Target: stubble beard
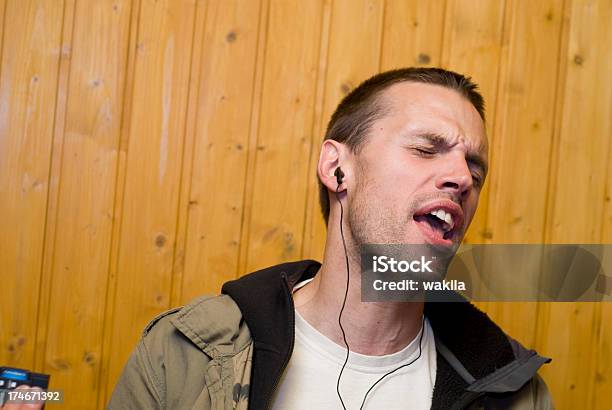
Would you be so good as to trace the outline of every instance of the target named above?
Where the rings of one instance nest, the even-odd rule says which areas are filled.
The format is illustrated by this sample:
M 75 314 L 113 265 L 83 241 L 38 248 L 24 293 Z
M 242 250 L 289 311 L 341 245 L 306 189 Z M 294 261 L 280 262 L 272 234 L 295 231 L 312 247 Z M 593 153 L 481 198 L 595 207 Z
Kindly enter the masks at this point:
M 410 212 L 405 211 L 402 216 L 402 207 L 394 207 L 385 202 L 380 192 L 367 186 L 364 180 L 358 179 L 354 194 L 349 196 L 348 211 L 348 218 L 353 247 L 357 251 L 362 244 L 400 244 L 406 242 L 406 231 L 412 219 Z

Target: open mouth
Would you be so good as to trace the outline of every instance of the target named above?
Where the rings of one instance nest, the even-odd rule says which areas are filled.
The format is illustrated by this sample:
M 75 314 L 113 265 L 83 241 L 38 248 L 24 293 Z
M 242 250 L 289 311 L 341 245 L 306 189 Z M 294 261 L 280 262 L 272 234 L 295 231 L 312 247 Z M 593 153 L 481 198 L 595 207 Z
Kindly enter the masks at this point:
M 462 215 L 461 210 L 455 203 L 454 206 L 430 206 L 416 213 L 413 218 L 421 230 L 425 235 L 429 242 L 439 245 L 451 245 L 455 242 L 462 223 Z

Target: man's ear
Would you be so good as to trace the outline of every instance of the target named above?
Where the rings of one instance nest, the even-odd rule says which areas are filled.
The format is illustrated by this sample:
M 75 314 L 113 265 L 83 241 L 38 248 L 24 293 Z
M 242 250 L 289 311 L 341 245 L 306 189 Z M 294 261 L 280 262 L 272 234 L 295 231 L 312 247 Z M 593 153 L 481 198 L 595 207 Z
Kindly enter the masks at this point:
M 335 192 L 338 187 L 336 168 L 343 166 L 342 167 L 343 176 L 339 191 L 344 191 L 346 188 L 347 170 L 349 169 L 348 164 L 342 164 L 341 161 L 346 157 L 344 154 L 345 146 L 337 141 L 328 139 L 323 142 L 317 169 L 318 175 L 321 181 L 330 191 Z

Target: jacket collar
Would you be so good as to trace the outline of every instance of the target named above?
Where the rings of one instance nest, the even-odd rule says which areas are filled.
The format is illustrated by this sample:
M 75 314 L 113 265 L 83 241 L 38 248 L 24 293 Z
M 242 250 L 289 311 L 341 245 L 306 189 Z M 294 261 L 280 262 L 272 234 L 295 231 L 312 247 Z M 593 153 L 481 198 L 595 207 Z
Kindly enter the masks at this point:
M 506 336 L 501 329 L 482 312 L 468 303 L 426 302 L 425 313 L 429 320 L 435 335 L 437 352 L 437 372 L 431 408 L 450 408 L 487 392 L 502 392 L 515 391 L 534 376 L 538 368 L 549 359 L 538 356 L 534 351 L 528 350 Z M 294 307 L 290 289 L 299 282 L 313 277 L 321 266 L 317 261 L 305 260 L 300 262 L 286 263 L 261 270 L 224 284 L 222 293 L 229 295 L 237 304 L 251 332 L 254 343 L 253 367 L 249 403 L 249 409 L 259 410 L 267 408 L 272 395 L 291 356 L 294 340 Z
M 241 278 L 225 283 L 221 292 L 232 297 L 240 309 L 253 337 L 254 347 L 249 403 L 249 410 L 262 410 L 267 408 L 276 387 L 292 353 L 294 340 L 294 325 L 295 321 L 293 299 L 290 290 L 299 280 L 314 277 L 320 266 L 318 262 L 307 260 L 298 262 L 282 264 L 252 273 Z

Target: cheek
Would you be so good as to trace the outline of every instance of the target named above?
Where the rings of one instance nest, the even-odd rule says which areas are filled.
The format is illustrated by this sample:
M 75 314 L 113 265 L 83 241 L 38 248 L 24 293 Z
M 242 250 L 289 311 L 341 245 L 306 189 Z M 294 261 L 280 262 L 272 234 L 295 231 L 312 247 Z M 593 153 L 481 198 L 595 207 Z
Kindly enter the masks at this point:
M 394 162 L 393 168 L 389 167 L 389 176 L 398 182 L 397 183 L 409 190 L 416 190 L 425 185 L 431 185 L 435 181 L 436 177 L 444 167 L 447 162 L 443 160 L 439 160 L 426 158 L 416 158 L 414 155 L 407 152 L 403 152 L 403 157 Z
M 394 180 L 378 178 L 380 179 L 369 179 L 366 181 L 360 181 L 355 188 L 352 205 L 356 207 L 354 210 L 364 217 L 373 221 L 382 218 L 388 218 L 392 217 L 402 204 L 402 200 L 399 196 L 402 190 L 397 188 L 397 185 Z
M 391 155 L 381 155 L 381 159 L 375 162 L 371 160 L 362 162 L 358 170 L 355 190 L 359 192 L 360 199 L 367 201 L 371 208 L 398 210 L 399 214 L 403 212 L 418 194 L 431 189 L 435 180 L 436 170 L 439 170 L 439 166 L 412 158 L 408 155 L 400 155 L 406 152 L 398 150 Z

